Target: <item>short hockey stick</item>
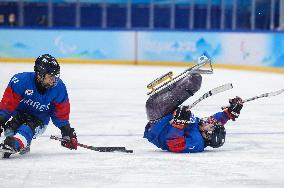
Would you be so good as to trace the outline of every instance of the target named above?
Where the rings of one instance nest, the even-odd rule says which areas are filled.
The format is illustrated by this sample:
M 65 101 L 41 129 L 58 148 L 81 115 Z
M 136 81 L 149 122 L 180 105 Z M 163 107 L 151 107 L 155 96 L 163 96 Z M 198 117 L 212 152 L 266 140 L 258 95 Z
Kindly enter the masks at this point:
M 256 96 L 243 100 L 243 103 L 251 101 L 257 99 L 265 97 L 270 97 L 278 95 L 284 92 L 284 89 L 282 89 L 277 91 L 266 93 Z M 223 109 L 230 107 L 228 106 L 222 106 L 224 107 L 220 107 Z
M 102 152 L 116 152 L 114 151 L 129 153 L 133 153 L 133 150 L 128 150 L 124 147 L 99 147 L 89 146 L 84 144 L 78 143 L 77 146 L 92 150 Z M 51 135 L 50 138 L 51 139 L 61 141 L 65 141 L 65 140 L 59 137 Z
M 213 95 L 226 91 L 233 88 L 233 87 L 232 83 L 227 83 L 229 84 L 225 84 L 221 86 L 215 88 L 209 91 L 204 94 L 198 99 L 195 102 L 188 106 L 188 110 L 189 110 L 195 106 L 197 104 L 203 100 Z

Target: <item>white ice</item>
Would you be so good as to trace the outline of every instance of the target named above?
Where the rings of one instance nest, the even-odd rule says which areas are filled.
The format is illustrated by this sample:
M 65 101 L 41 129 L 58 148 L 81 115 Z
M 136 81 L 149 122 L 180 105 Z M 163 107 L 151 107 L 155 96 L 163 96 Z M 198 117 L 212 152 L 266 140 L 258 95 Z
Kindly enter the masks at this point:
M 62 66 L 62 78 L 67 86 L 71 103 L 71 125 L 76 129 L 79 142 L 85 144 L 96 146 L 124 146 L 135 151 L 131 153 L 102 153 L 80 148 L 76 152 L 61 147 L 59 142 L 48 138 L 52 134 L 60 136 L 60 130 L 50 124 L 44 135 L 34 140 L 29 154 L 0 160 L 0 188 L 44 188 L 113 187 L 219 187 L 284 187 L 284 94 L 269 98 L 264 98 L 245 103 L 244 107 L 238 120 L 234 122 L 230 122 L 226 125 L 227 133 L 226 142 L 223 147 L 216 149 L 206 148 L 205 152 L 194 154 L 177 154 L 161 151 L 142 138 L 144 127 L 147 122 L 145 111 L 145 102 L 147 98 L 147 92 L 146 85 L 159 76 L 171 70 L 176 74 L 181 72 L 186 68 L 106 65 L 63 65 Z M 198 104 L 192 111 L 198 116 L 208 116 L 220 110 L 220 107 L 227 104 L 229 98 L 236 96 L 246 98 L 272 91 L 283 89 L 284 78 L 283 74 L 263 73 L 216 69 L 213 75 L 204 75 L 202 87 L 193 97 L 187 100 L 185 104 L 189 104 L 210 89 L 225 83 L 233 83 L 234 87 L 232 90 L 210 97 Z M 2 95 L 11 76 L 17 72 L 32 71 L 33 64 L 8 64 L 2 63 L 0 70 L 0 94 Z

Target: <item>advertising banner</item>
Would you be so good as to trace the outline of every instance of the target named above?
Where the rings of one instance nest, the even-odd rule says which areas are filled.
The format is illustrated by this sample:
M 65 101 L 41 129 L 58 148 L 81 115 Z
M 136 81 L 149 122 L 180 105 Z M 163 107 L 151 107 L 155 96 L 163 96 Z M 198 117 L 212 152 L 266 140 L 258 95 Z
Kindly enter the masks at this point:
M 42 54 L 49 53 L 56 57 L 72 59 L 91 59 L 102 60 L 106 59 L 117 60 L 134 60 L 134 32 L 120 31 L 87 31 L 53 30 L 8 30 L 9 29 L 0 30 L 0 57 L 27 58 L 34 58 Z
M 281 33 L 251 33 L 245 32 L 241 33 L 235 32 L 183 32 L 151 31 L 119 31 L 77 30 L 43 30 L 21 29 L 0 29 L 0 58 L 34 58 L 45 53 L 49 53 L 58 58 L 71 59 L 94 60 L 108 60 L 122 62 L 126 61 L 134 64 L 146 62 L 149 64 L 157 62 L 185 63 L 193 63 L 201 54 L 206 53 L 213 59 L 213 63 L 219 64 L 249 66 L 280 67 L 284 67 L 284 35 Z
M 188 62 L 194 61 L 202 54 L 206 52 L 214 61 L 214 63 L 227 64 L 248 65 L 284 67 L 284 34 L 256 33 L 241 33 L 199 32 L 139 32 L 138 39 L 138 61 L 165 61 Z

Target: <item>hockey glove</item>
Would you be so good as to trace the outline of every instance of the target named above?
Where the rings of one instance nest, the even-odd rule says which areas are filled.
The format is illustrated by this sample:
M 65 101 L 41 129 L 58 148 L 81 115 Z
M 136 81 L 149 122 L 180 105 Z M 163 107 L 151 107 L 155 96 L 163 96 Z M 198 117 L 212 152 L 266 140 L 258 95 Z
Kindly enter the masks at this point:
M 235 120 L 235 119 L 239 117 L 240 112 L 243 106 L 243 102 L 241 98 L 237 96 L 234 98 L 229 100 L 229 102 L 230 106 L 225 111 L 234 122 Z
M 190 117 L 191 113 L 192 112 L 188 111 L 188 106 L 181 106 L 177 108 L 178 109 L 174 112 L 173 123 L 172 121 L 172 126 L 179 129 L 183 129 L 188 126 L 188 125 L 190 122 Z
M 71 150 L 77 150 L 77 145 L 78 143 L 76 134 L 74 128 L 70 128 L 70 125 L 68 125 L 63 127 L 62 126 L 61 131 L 63 141 L 61 141 L 61 144 L 62 146 L 67 148 Z

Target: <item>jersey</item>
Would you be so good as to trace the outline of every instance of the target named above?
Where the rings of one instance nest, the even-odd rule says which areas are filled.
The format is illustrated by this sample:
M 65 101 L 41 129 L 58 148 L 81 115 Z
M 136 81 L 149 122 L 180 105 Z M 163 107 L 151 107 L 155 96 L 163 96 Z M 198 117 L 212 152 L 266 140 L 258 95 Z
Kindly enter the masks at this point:
M 15 114 L 20 112 L 24 112 L 32 115 L 36 117 L 42 121 L 44 125 L 48 124 L 51 118 L 54 125 L 59 128 L 65 125 L 69 124 L 70 105 L 67 90 L 65 85 L 61 79 L 59 80 L 57 85 L 49 89 L 43 94 L 39 93 L 36 87 L 36 76 L 34 72 L 26 72 L 22 73 L 19 73 L 13 76 L 10 81 L 5 91 L 1 102 L 0 103 L 0 114 L 8 119 Z
M 196 117 L 192 112 L 190 115 L 190 122 L 187 127 L 183 129 L 179 129 L 172 126 L 171 122 L 173 118 L 173 114 L 169 114 L 165 116 L 158 121 L 154 123 L 149 122 L 145 127 L 144 136 L 147 140 L 159 148 L 169 151 L 173 152 L 184 153 L 191 153 L 202 152 L 206 146 L 205 141 L 203 138 L 199 129 L 200 118 Z M 231 118 L 224 112 L 218 112 L 212 116 L 223 125 Z M 178 148 L 171 147 L 173 144 L 178 145 Z

